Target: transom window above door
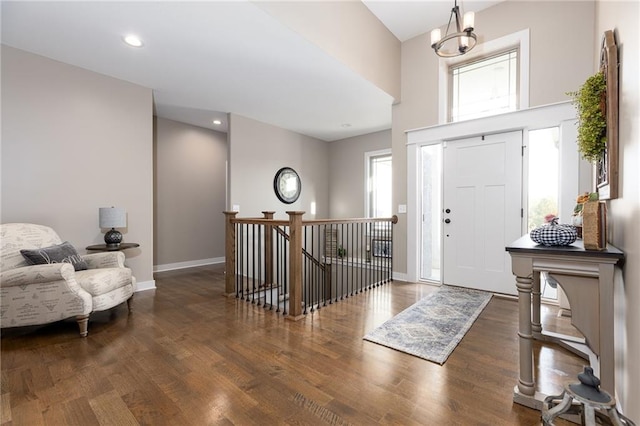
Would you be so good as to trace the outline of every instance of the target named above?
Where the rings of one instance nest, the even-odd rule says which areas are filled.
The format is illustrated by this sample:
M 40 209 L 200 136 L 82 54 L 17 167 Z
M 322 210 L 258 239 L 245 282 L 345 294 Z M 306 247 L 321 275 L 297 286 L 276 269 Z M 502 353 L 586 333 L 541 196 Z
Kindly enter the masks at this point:
M 513 49 L 509 51 L 463 63 L 459 63 L 449 67 L 450 95 L 450 102 L 449 121 L 453 122 L 499 114 L 517 110 L 519 106 L 518 75 L 519 58 L 518 49 Z
M 438 63 L 438 122 L 441 124 L 457 122 L 491 116 L 529 108 L 529 71 L 530 65 L 529 30 L 525 29 L 514 33 L 478 44 L 471 53 L 451 58 L 439 58 Z

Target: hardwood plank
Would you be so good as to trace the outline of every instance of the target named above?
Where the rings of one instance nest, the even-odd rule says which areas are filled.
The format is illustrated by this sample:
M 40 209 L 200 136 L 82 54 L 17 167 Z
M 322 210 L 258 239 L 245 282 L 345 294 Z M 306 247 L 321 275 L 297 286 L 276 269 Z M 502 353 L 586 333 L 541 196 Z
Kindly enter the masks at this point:
M 138 422 L 119 395 L 114 391 L 110 391 L 90 400 L 89 403 L 98 420 L 101 425 L 116 425 L 120 426 L 131 425 L 138 425 Z
M 513 300 L 494 297 L 443 366 L 363 340 L 365 334 L 435 290 L 434 286 L 412 283 L 390 283 L 321 308 L 295 323 L 268 309 L 223 296 L 225 275 L 220 265 L 156 274 L 157 289 L 135 294 L 131 316 L 124 305 L 91 316 L 88 338 L 78 339 L 76 322 L 71 320 L 45 326 L 3 330 L 1 342 L 2 370 L 1 425 L 182 424 L 186 425 L 219 424 L 263 425 L 268 424 L 392 424 L 531 425 L 540 423 L 540 413 L 511 402 L 518 372 L 517 303 Z M 535 343 L 535 357 L 541 361 L 535 373 L 542 391 L 556 394 L 566 380 L 574 379 L 585 361 L 553 344 Z M 556 317 L 557 307 L 545 307 L 542 312 L 551 328 L 573 331 L 569 319 Z
M 7 392 L 3 392 L 1 395 L 1 405 L 2 409 L 0 409 L 0 424 L 9 424 L 12 420 L 12 415 L 10 398 L 10 394 Z

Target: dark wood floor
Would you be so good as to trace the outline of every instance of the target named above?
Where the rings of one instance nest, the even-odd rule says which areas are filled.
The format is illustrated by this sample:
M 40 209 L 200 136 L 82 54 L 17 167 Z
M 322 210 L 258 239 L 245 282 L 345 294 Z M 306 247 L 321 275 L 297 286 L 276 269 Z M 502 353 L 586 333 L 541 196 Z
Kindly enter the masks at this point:
M 512 403 L 512 392 L 517 379 L 517 302 L 494 297 L 443 367 L 363 340 L 362 336 L 435 289 L 423 284 L 392 283 L 330 306 L 296 323 L 246 303 L 223 297 L 223 270 L 217 266 L 157 274 L 157 290 L 135 294 L 132 314 L 128 316 L 126 304 L 91 317 L 88 338 L 79 338 L 74 320 L 46 326 L 3 330 L 1 352 L 1 425 L 254 425 L 286 424 L 299 425 L 386 424 L 409 425 L 540 425 L 540 413 Z M 558 394 L 564 381 L 575 377 L 585 362 L 560 348 L 538 346 L 540 391 Z

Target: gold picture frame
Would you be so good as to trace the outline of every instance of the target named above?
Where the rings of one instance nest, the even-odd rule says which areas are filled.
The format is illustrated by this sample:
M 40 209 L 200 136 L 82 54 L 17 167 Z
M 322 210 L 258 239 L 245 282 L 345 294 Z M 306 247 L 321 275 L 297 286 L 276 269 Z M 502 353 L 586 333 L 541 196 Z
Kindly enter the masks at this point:
M 606 84 L 606 125 L 607 147 L 602 157 L 595 165 L 595 180 L 596 190 L 599 194 L 599 200 L 605 200 L 618 198 L 618 165 L 619 159 L 618 149 L 619 105 L 618 101 L 619 85 L 618 71 L 619 67 L 618 56 L 618 50 L 613 30 L 606 30 L 603 36 L 600 59 L 600 68 L 604 73 Z

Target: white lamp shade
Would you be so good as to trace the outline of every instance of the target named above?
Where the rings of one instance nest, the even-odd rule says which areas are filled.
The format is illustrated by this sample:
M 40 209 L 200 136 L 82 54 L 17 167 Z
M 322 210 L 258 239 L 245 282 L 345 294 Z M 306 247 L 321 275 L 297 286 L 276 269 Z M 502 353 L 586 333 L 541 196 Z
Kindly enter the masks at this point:
M 474 27 L 474 20 L 475 16 L 474 12 L 465 12 L 463 19 L 463 30 L 473 29 Z
M 431 45 L 433 45 L 441 40 L 441 30 L 438 28 L 437 28 L 431 31 Z
M 126 212 L 124 208 L 109 207 L 105 208 L 99 208 L 99 224 L 100 228 L 122 228 L 126 227 L 127 223 L 126 218 Z

